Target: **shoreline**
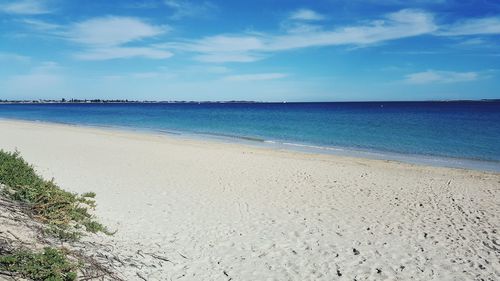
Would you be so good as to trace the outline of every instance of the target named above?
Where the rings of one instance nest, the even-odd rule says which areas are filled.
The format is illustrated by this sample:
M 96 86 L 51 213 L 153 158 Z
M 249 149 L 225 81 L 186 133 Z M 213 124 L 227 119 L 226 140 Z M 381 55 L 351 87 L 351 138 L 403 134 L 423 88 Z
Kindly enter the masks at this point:
M 500 174 L 470 170 L 426 166 L 387 161 L 288 151 L 230 143 L 182 139 L 164 135 L 29 122 L 0 121 L 0 148 L 9 151 L 18 149 L 25 160 L 33 164 L 37 172 L 46 179 L 54 178 L 56 184 L 69 192 L 84 193 L 93 190 L 97 195 L 96 215 L 101 223 L 118 232 L 113 236 L 93 235 L 85 238 L 97 245 L 108 245 L 122 261 L 148 260 L 148 266 L 138 267 L 127 262 L 119 266 L 125 280 L 166 280 L 361 280 L 493 280 L 500 274 L 498 237 L 500 205 Z
M 286 151 L 303 153 L 315 155 L 328 155 L 359 159 L 366 159 L 384 161 L 393 161 L 406 164 L 426 166 L 448 168 L 471 170 L 495 173 L 500 173 L 500 162 L 495 161 L 430 155 L 416 154 L 406 154 L 397 152 L 350 148 L 325 146 L 311 144 L 269 140 L 251 137 L 221 134 L 156 129 L 107 125 L 82 124 L 36 120 L 10 118 L 0 117 L 0 121 L 53 125 L 67 126 L 79 128 L 86 128 L 100 130 L 108 130 L 116 132 L 157 135 L 189 141 L 214 142 L 226 144 L 232 144 L 248 146 L 280 151 Z

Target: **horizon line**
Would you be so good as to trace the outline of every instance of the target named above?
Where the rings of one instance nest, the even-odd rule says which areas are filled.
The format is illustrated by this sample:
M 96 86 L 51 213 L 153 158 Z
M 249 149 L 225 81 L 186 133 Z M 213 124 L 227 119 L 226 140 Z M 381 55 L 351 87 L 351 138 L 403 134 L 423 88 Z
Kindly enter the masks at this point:
M 91 103 L 95 104 L 104 103 L 177 103 L 181 104 L 184 103 L 368 103 L 385 102 L 389 103 L 394 102 L 499 102 L 500 99 L 446 99 L 424 100 L 360 100 L 328 101 L 264 101 L 242 100 L 140 100 L 118 99 L 32 99 L 18 100 L 0 99 L 0 104 L 76 104 Z

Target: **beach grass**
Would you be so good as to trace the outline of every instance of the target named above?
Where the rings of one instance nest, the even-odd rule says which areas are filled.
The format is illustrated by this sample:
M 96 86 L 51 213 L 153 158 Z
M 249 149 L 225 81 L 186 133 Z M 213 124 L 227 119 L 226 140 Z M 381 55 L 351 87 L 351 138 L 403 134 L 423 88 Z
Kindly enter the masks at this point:
M 77 270 L 80 266 L 78 262 L 70 261 L 67 257 L 67 253 L 62 249 L 48 247 L 41 250 L 43 251 L 36 252 L 29 250 L 18 250 L 10 254 L 0 256 L 0 271 L 10 272 L 19 276 L 33 280 L 69 281 L 76 280 L 77 274 Z
M 80 195 L 65 191 L 55 184 L 53 180 L 47 181 L 37 174 L 32 165 L 28 164 L 21 156 L 19 152 L 7 152 L 0 149 L 0 195 L 18 203 L 23 211 L 35 220 L 45 225 L 42 232 L 63 241 L 76 241 L 86 232 L 111 234 L 105 226 L 98 222 L 90 212 L 96 205 L 94 198 L 96 194 L 91 191 Z M 77 276 L 77 270 L 84 265 L 63 248 L 45 247 L 42 252 L 25 247 L 0 251 L 0 273 L 7 272 L 13 276 L 27 278 L 33 280 L 43 280 L 60 281 L 75 280 Z
M 0 183 L 5 186 L 1 191 L 1 195 L 24 204 L 27 206 L 30 213 L 35 219 L 47 225 L 49 232 L 63 239 L 76 239 L 83 234 L 83 230 L 94 233 L 99 232 L 110 234 L 107 228 L 103 225 L 95 220 L 89 211 L 95 208 L 95 193 L 89 192 L 80 195 L 68 192 L 62 189 L 55 184 L 53 180 L 48 181 L 44 179 L 35 172 L 34 168 L 21 157 L 19 152 L 7 152 L 0 149 Z

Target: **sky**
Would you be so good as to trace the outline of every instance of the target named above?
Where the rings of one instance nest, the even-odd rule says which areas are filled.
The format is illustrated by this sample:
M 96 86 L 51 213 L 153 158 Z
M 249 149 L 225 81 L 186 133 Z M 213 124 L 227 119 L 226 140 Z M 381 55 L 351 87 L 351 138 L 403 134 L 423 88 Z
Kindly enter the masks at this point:
M 500 99 L 500 0 L 387 0 L 383 1 L 369 0 L 264 0 L 242 1 L 147 0 L 141 1 L 114 0 L 100 1 L 72 0 L 28 0 L 10 1 L 0 0 L 0 99 L 100 99 L 224 101 L 228 100 L 279 101 L 347 101 L 490 99 Z

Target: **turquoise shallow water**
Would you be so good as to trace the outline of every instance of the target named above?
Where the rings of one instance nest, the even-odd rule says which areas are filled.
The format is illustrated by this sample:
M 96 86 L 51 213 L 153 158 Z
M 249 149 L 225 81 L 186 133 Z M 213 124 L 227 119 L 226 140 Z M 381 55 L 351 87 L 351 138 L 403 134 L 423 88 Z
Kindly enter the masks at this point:
M 342 151 L 357 154 L 374 155 L 378 158 L 397 159 L 418 159 L 431 163 L 448 163 L 452 166 L 461 166 L 461 163 L 482 165 L 491 170 L 500 170 L 500 102 L 366 102 L 364 103 L 285 103 L 186 103 L 182 104 L 162 103 L 96 104 L 0 104 L 0 118 L 7 118 L 65 123 L 79 125 L 106 126 L 163 132 L 171 132 L 266 143 L 272 146 L 284 146 L 302 150 L 308 149 L 333 153 Z

